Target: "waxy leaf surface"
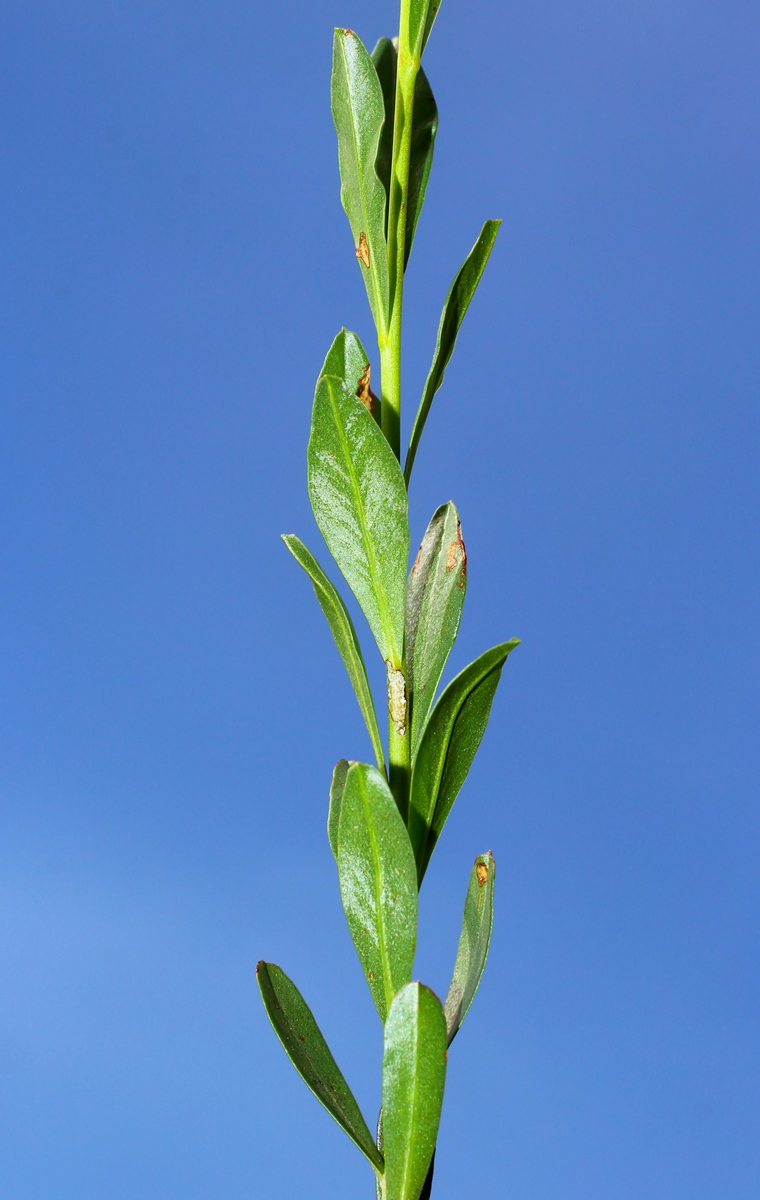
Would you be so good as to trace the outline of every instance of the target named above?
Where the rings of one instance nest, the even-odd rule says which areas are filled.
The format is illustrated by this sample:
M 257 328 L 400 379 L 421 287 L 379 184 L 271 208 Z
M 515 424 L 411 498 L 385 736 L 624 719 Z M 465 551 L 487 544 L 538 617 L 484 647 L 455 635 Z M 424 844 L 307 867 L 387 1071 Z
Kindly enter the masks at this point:
M 457 274 L 446 298 L 439 325 L 434 355 L 412 431 L 404 470 L 405 478 L 408 483 L 421 436 L 433 399 L 443 380 L 446 368 L 451 357 L 462 322 L 485 268 L 501 223 L 500 219 L 485 222 L 477 241 Z
M 296 1069 L 311 1090 L 378 1171 L 382 1172 L 384 1163 L 362 1114 L 308 1006 L 295 985 L 277 965 L 261 961 L 257 966 L 257 980 L 265 1007 L 276 1033 Z
M 319 377 L 315 395 L 308 451 L 308 474 L 309 494 L 316 521 L 335 560 L 361 606 L 382 655 L 395 668 L 400 668 L 403 644 L 405 589 L 409 544 L 406 491 L 399 463 L 383 434 L 363 404 L 340 378 L 327 375 Z
M 446 688 L 433 709 L 420 742 L 412 773 L 409 815 L 409 833 L 417 862 L 421 882 L 436 842 L 473 760 L 487 724 L 493 698 L 507 657 L 520 640 L 513 639 L 486 652 L 462 671 Z
M 347 772 L 340 802 L 337 861 L 342 901 L 349 928 L 380 1016 L 384 1023 L 393 996 L 411 978 L 416 940 L 417 916 L 417 884 L 415 863 L 406 829 L 386 780 L 377 770 L 364 764 L 354 763 Z
M 385 1027 L 384 1042 L 382 1096 L 383 1104 L 383 1142 L 385 1162 L 385 1200 L 419 1200 L 433 1157 L 439 1124 L 446 1072 L 446 1022 L 441 1004 L 433 992 L 417 981 L 405 986 L 393 1000 Z
M 358 639 L 350 616 L 341 597 L 312 554 L 295 535 L 282 535 L 283 541 L 293 556 L 306 572 L 311 580 L 318 600 L 327 620 L 352 685 L 369 733 L 378 766 L 384 771 L 384 752 L 373 701 Z
M 406 215 L 405 254 L 405 268 L 408 261 L 417 225 L 422 208 L 433 159 L 435 139 L 438 127 L 438 112 L 435 100 L 424 70 L 420 69 L 415 84 Z M 389 200 L 394 128 L 397 52 L 393 42 L 387 38 L 381 38 L 372 53 L 382 90 L 385 108 L 385 121 L 379 147 L 376 168 Z M 386 203 L 386 237 L 389 204 Z
M 478 988 L 487 960 L 493 924 L 494 891 L 495 883 L 495 861 L 489 852 L 476 858 L 470 877 L 464 908 L 462 927 L 453 974 L 444 1006 L 447 1028 L 447 1041 L 451 1044 L 463 1021 Z
M 449 502 L 437 510 L 430 521 L 408 579 L 405 624 L 405 648 L 407 688 L 411 695 L 411 730 L 413 759 L 447 659 L 458 633 L 467 580 L 467 561 L 458 513 L 453 503 Z
M 350 30 L 337 28 L 334 33 L 331 96 L 332 113 L 338 139 L 341 201 L 349 219 L 360 269 L 365 281 L 370 305 L 378 332 L 384 332 L 388 325 L 389 288 L 385 226 L 386 193 L 376 171 L 375 163 L 385 114 L 382 91 L 372 59 L 357 35 Z

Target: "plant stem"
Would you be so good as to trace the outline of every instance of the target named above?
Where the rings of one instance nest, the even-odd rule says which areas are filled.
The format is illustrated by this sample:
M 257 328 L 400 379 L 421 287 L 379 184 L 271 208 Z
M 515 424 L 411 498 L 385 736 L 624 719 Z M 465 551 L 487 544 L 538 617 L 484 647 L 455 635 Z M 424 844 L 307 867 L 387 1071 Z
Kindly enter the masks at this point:
M 415 83 L 420 67 L 420 54 L 414 53 L 408 38 L 410 0 L 402 0 L 398 41 L 393 144 L 389 199 L 388 238 L 387 250 L 388 254 L 390 316 L 387 338 L 380 340 L 382 396 L 382 429 L 396 456 L 400 458 L 401 376 L 401 349 L 404 271 L 408 190 Z
M 414 53 L 408 41 L 410 0 L 401 0 L 399 35 L 398 39 L 393 146 L 389 197 L 388 250 L 390 318 L 387 338 L 380 341 L 382 398 L 381 419 L 383 431 L 396 456 L 400 459 L 401 377 L 401 347 L 407 206 L 415 83 L 420 67 L 420 53 Z M 389 718 L 389 782 L 401 814 L 406 820 L 411 759 L 410 731 L 398 732 L 393 720 Z

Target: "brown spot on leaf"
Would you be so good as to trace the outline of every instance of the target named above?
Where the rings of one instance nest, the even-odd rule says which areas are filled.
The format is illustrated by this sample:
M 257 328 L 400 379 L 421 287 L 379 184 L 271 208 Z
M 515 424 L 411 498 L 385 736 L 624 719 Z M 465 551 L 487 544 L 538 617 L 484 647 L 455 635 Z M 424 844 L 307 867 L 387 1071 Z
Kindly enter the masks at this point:
M 412 567 L 411 572 L 413 575 L 419 568 L 422 546 L 418 551 Z
M 359 237 L 359 243 L 355 252 L 357 257 L 367 270 L 370 264 L 370 252 L 366 233 L 362 231 Z
M 371 982 L 375 980 L 375 973 L 371 971 L 369 972 L 368 973 L 368 978 Z
M 377 398 L 371 390 L 370 383 L 371 368 L 368 362 L 358 382 L 356 394 L 367 409 L 370 415 L 374 415 L 375 402 Z
M 483 887 L 487 881 L 489 872 L 488 866 L 482 862 L 476 863 L 476 876 L 479 887 Z
M 460 577 L 457 583 L 460 588 L 464 588 L 466 583 L 467 567 L 467 558 L 465 546 L 461 533 L 461 524 L 457 520 L 457 536 L 450 544 L 447 551 L 446 566 L 447 573 L 459 568 L 460 572 Z

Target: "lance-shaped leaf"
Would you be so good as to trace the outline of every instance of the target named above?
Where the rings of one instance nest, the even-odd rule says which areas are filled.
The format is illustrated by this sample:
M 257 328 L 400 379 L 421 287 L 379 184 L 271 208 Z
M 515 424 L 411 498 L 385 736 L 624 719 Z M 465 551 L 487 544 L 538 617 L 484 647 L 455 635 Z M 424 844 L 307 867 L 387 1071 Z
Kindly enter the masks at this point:
M 334 33 L 331 91 L 331 108 L 338 139 L 341 200 L 351 227 L 359 267 L 364 277 L 371 309 L 379 334 L 387 331 L 389 314 L 389 290 L 385 225 L 386 193 L 376 173 L 375 163 L 385 114 L 382 92 L 372 59 L 357 35 L 349 29 L 336 29 Z
M 437 840 L 476 753 L 487 724 L 494 695 L 507 657 L 519 643 L 519 639 L 513 639 L 486 652 L 462 671 L 446 688 L 433 709 L 420 742 L 413 769 L 410 792 L 409 833 L 418 866 L 418 875 L 421 882 Z
M 432 1161 L 439 1124 L 446 1072 L 446 1022 L 440 1002 L 433 992 L 417 981 L 403 988 L 393 1000 L 385 1027 L 384 1042 L 382 1096 L 383 1102 L 383 1140 L 385 1163 L 385 1200 L 419 1200 Z
M 438 128 L 438 112 L 435 100 L 424 70 L 420 69 L 415 84 L 406 215 L 405 254 L 405 268 L 409 258 L 418 220 L 422 209 L 433 159 L 435 138 Z M 376 169 L 386 192 L 386 237 L 389 203 L 394 129 L 397 51 L 393 42 L 387 38 L 381 38 L 372 53 L 383 94 L 385 109 L 385 119 L 377 157 Z
M 384 1163 L 358 1105 L 332 1055 L 312 1013 L 295 985 L 277 965 L 260 961 L 257 966 L 257 980 L 266 1010 L 277 1035 L 296 1069 L 314 1094 L 379 1172 L 383 1171 Z
M 495 872 L 496 865 L 491 852 L 477 857 L 471 872 L 464 908 L 462 927 L 453 974 L 444 1006 L 447 1028 L 447 1037 L 449 1046 L 459 1030 L 478 988 L 485 967 L 489 949 L 493 923 Z
M 380 1016 L 384 1023 L 393 997 L 411 977 L 416 939 L 417 915 L 417 887 L 415 863 L 406 829 L 386 780 L 376 769 L 356 762 L 347 772 L 340 802 L 337 861 L 342 901 L 350 931 Z
M 340 378 L 325 374 L 319 378 L 315 394 L 308 451 L 308 482 L 311 502 L 316 521 L 335 560 L 363 610 L 383 658 L 395 669 L 401 669 L 403 639 L 406 572 L 409 548 L 406 491 L 399 463 L 383 434 L 361 401 Z
M 413 758 L 447 659 L 458 633 L 467 580 L 467 561 L 458 513 L 453 503 L 449 502 L 437 510 L 430 521 L 408 579 L 405 624 L 405 649 L 407 689 L 411 696 L 411 730 Z
M 379 768 L 384 771 L 384 752 L 375 710 L 360 646 L 352 620 L 341 597 L 312 554 L 296 536 L 292 535 L 282 535 L 283 541 L 293 556 L 306 572 L 311 580 L 319 603 L 324 613 L 346 669 L 367 727 Z
M 340 759 L 334 769 L 330 789 L 327 831 L 329 843 L 336 861 L 338 857 L 338 830 L 343 792 L 348 771 L 353 764 L 351 760 Z
M 435 394 L 443 381 L 446 367 L 451 357 L 462 322 L 485 268 L 501 224 L 501 220 L 490 220 L 485 222 L 477 241 L 462 265 L 452 284 L 446 299 L 440 320 L 433 359 L 414 424 L 406 459 L 404 473 L 408 484 L 422 432 Z

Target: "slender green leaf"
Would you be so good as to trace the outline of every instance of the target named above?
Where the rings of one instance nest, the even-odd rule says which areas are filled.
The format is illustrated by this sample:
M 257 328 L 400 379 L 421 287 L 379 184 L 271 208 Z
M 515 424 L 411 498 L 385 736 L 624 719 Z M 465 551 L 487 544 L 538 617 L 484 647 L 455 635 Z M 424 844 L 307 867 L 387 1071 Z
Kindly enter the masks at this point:
M 373 701 L 359 643 L 353 623 L 341 597 L 312 554 L 296 536 L 292 535 L 281 535 L 285 545 L 310 578 L 317 598 L 327 620 L 352 685 L 368 730 L 379 768 L 384 771 L 385 767 L 384 752 Z
M 420 68 L 415 84 L 406 215 L 405 256 L 405 268 L 408 262 L 417 225 L 422 208 L 433 159 L 435 139 L 438 128 L 438 112 L 435 100 L 424 70 Z M 397 52 L 394 44 L 389 38 L 381 38 L 372 53 L 383 93 L 385 109 L 385 121 L 378 151 L 376 169 L 386 192 L 386 237 L 389 203 L 394 128 Z
M 265 1008 L 277 1035 L 293 1064 L 310 1089 L 368 1159 L 377 1171 L 383 1172 L 384 1163 L 358 1105 L 333 1057 L 311 1012 L 296 986 L 277 965 L 260 961 L 257 966 L 257 979 Z
M 337 863 L 338 853 L 338 831 L 341 805 L 346 778 L 349 768 L 353 764 L 351 760 L 340 759 L 334 769 L 330 789 L 328 817 L 328 840 Z
M 343 789 L 338 827 L 338 871 L 343 905 L 350 931 L 380 1016 L 384 1023 L 393 996 L 411 978 L 416 940 L 417 914 L 417 887 L 415 863 L 405 826 L 386 781 L 376 769 L 356 762 L 348 770 Z
M 408 579 L 405 622 L 405 650 L 407 690 L 411 697 L 411 730 L 413 759 L 447 659 L 458 633 L 467 580 L 467 560 L 458 513 L 452 501 L 437 509 L 429 524 Z
M 446 367 L 451 357 L 462 322 L 485 268 L 501 224 L 501 220 L 490 220 L 485 222 L 478 239 L 457 274 L 447 296 L 440 320 L 433 359 L 414 424 L 407 454 L 404 472 L 407 485 L 426 420 L 435 394 L 443 382 Z
M 367 290 L 370 305 L 378 332 L 386 333 L 389 319 L 389 289 L 385 224 L 386 193 L 376 173 L 375 163 L 385 114 L 381 88 L 372 59 L 357 35 L 349 29 L 336 29 L 334 33 L 331 91 L 331 108 L 338 139 L 341 200 L 351 227 L 357 257 Z
M 417 981 L 406 985 L 393 1000 L 385 1027 L 382 1088 L 383 1108 L 383 1139 L 385 1163 L 385 1200 L 418 1200 L 428 1174 L 435 1148 L 443 1096 L 446 1068 L 446 1025 L 442 1007 L 434 993 Z
M 487 724 L 493 698 L 507 657 L 519 643 L 519 639 L 513 639 L 486 652 L 462 671 L 446 688 L 433 709 L 420 742 L 412 773 L 409 816 L 409 833 L 418 866 L 418 875 L 421 882 L 440 833 L 473 760 Z
M 457 1033 L 475 996 L 486 964 L 492 931 L 496 864 L 490 851 L 477 857 L 471 872 L 464 908 L 462 927 L 453 974 L 444 1006 L 447 1028 L 447 1037 L 449 1046 Z
M 406 490 L 399 464 L 383 434 L 363 404 L 340 379 L 326 374 L 317 381 L 308 451 L 309 494 L 315 518 L 329 548 L 365 614 L 383 658 L 398 670 L 402 662 L 406 572 L 409 548 Z

